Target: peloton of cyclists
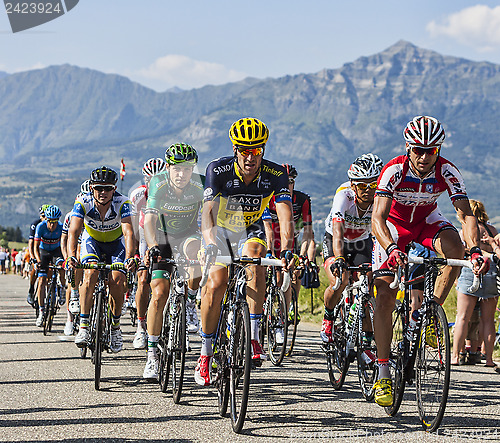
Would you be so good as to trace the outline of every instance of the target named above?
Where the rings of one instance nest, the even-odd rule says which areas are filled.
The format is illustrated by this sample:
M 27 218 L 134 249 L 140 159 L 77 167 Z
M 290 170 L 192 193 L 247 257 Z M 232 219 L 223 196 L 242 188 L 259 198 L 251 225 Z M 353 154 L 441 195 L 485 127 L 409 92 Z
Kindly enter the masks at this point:
M 441 213 L 436 202 L 441 193 L 447 191 L 461 223 L 465 241 L 470 250 L 475 274 L 486 273 L 489 263 L 481 255 L 479 230 L 476 219 L 471 211 L 462 176 L 459 171 L 452 163 L 440 156 L 441 147 L 445 138 L 445 132 L 439 120 L 429 116 L 415 116 L 406 126 L 403 133 L 406 144 L 406 155 L 398 156 L 385 165 L 379 177 L 372 218 L 372 227 L 376 240 L 374 245 L 372 265 L 377 293 L 377 299 L 374 323 L 379 371 L 375 389 L 375 401 L 382 406 L 389 406 L 393 403 L 392 383 L 388 362 L 392 334 L 391 319 L 396 297 L 397 289 L 391 290 L 389 285 L 394 278 L 394 269 L 407 263 L 406 247 L 410 242 L 415 241 L 447 258 L 464 259 L 464 247 L 456 229 Z M 436 282 L 435 295 L 437 302 L 443 303 L 461 268 L 446 266 Z
M 201 328 L 202 346 L 195 372 L 195 382 L 206 387 L 211 384 L 211 371 L 212 343 L 220 313 L 221 303 L 228 281 L 227 267 L 214 262 L 218 253 L 229 255 L 227 239 L 236 254 L 252 257 L 265 257 L 267 248 L 264 226 L 261 216 L 271 197 L 275 196 L 276 210 L 280 226 L 281 250 L 284 266 L 293 256 L 293 221 L 291 199 L 287 174 L 285 168 L 263 158 L 270 131 L 263 122 L 255 118 L 241 118 L 230 126 L 229 137 L 233 146 L 233 155 L 212 161 L 207 167 L 202 216 L 202 231 L 205 257 L 213 264 L 201 300 Z M 265 269 L 259 266 L 251 266 L 246 291 L 251 321 L 252 360 L 257 367 L 266 357 L 259 341 L 259 324 L 261 319 L 265 294 Z

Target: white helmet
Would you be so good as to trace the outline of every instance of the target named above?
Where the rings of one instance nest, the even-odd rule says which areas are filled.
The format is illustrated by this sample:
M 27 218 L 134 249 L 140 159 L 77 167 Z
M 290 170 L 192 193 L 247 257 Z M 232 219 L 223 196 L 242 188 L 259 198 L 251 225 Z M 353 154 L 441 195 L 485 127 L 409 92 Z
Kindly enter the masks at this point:
M 409 122 L 407 124 L 403 132 L 404 137 L 406 142 L 412 145 L 415 145 L 423 147 L 430 146 L 441 145 L 445 138 L 445 132 L 440 122 L 436 118 L 428 116 L 416 116 Z
M 381 159 L 376 155 L 371 153 L 367 153 L 360 156 L 353 162 L 348 171 L 348 176 L 350 180 L 365 179 L 378 178 L 383 167 L 383 163 Z
M 86 193 L 90 192 L 90 180 L 88 179 L 81 184 L 81 193 Z
M 165 171 L 166 169 L 167 164 L 166 163 L 163 159 L 159 158 L 152 158 L 148 160 L 147 160 L 144 165 L 142 171 L 143 175 L 149 177 L 150 177 Z

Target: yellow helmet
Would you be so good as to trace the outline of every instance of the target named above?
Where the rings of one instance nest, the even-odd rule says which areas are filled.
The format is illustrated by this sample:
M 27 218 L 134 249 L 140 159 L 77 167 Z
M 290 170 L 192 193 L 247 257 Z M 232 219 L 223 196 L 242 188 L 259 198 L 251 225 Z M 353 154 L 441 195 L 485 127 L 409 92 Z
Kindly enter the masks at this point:
M 233 123 L 229 131 L 229 137 L 234 146 L 253 147 L 263 145 L 267 142 L 269 135 L 269 131 L 266 125 L 261 121 L 255 118 L 246 117 L 248 118 L 243 118 Z

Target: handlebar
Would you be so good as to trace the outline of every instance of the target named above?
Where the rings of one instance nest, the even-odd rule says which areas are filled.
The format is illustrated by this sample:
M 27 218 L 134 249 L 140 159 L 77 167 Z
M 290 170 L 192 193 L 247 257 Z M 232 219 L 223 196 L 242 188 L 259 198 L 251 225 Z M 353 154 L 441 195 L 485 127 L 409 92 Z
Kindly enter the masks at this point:
M 283 263 L 278 259 L 269 258 L 253 257 L 243 257 L 233 258 L 229 256 L 217 256 L 215 261 L 222 264 L 232 264 L 249 265 L 249 264 L 265 266 L 271 266 L 282 267 Z M 290 284 L 290 276 L 288 272 L 285 272 L 281 289 L 284 293 L 289 288 Z M 210 265 L 206 263 L 200 284 L 200 287 L 204 287 L 208 279 L 208 276 Z
M 132 273 L 128 271 L 126 266 L 122 263 L 118 263 L 108 264 L 100 262 L 91 262 L 87 263 L 79 263 L 74 266 L 75 269 L 85 269 L 102 270 L 106 270 L 115 271 L 122 270 L 126 271 L 127 281 L 127 285 L 130 287 L 133 283 L 134 277 Z
M 460 267 L 466 267 L 472 270 L 474 266 L 469 260 L 457 259 L 449 259 L 438 257 L 425 258 L 423 257 L 414 257 L 408 256 L 408 264 L 420 264 L 443 265 L 453 266 Z M 474 274 L 473 281 L 472 285 L 468 288 L 468 292 L 474 293 L 478 290 L 481 282 L 480 276 Z M 398 271 L 395 275 L 394 281 L 389 284 L 391 289 L 395 289 L 399 284 L 401 280 L 402 271 L 402 267 L 398 267 Z
M 352 271 L 364 273 L 371 272 L 372 268 L 371 269 L 371 264 L 365 263 L 364 263 L 357 266 L 346 266 L 346 267 L 342 269 L 341 267 L 340 272 L 340 276 L 336 278 L 336 281 L 334 285 L 332 285 L 332 290 L 335 291 L 339 288 L 342 281 L 343 273 L 345 271 Z

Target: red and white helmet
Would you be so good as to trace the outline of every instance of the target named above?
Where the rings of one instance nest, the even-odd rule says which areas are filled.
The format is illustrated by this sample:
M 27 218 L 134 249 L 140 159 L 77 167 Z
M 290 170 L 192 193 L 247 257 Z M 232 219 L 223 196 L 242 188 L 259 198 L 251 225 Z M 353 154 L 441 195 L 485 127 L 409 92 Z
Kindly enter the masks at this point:
M 440 122 L 436 118 L 428 116 L 415 116 L 407 125 L 403 132 L 404 137 L 406 142 L 410 144 L 424 147 L 440 145 L 442 144 L 445 138 L 445 132 Z
M 147 160 L 144 165 L 142 171 L 143 175 L 147 177 L 151 177 L 155 175 L 165 171 L 166 169 L 167 164 L 166 163 L 163 159 L 159 158 L 152 158 L 148 160 Z

